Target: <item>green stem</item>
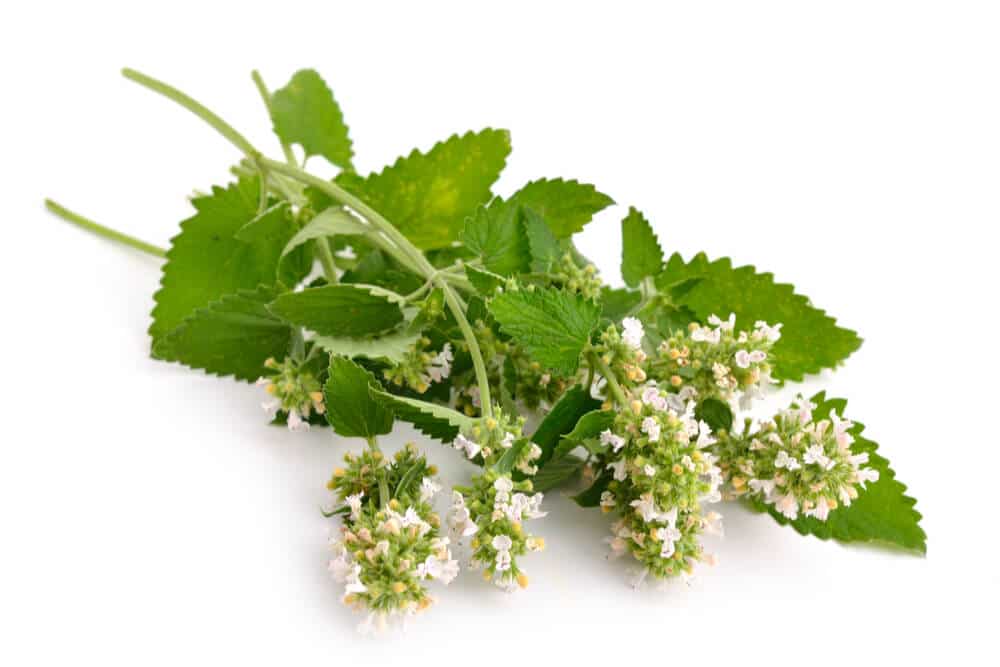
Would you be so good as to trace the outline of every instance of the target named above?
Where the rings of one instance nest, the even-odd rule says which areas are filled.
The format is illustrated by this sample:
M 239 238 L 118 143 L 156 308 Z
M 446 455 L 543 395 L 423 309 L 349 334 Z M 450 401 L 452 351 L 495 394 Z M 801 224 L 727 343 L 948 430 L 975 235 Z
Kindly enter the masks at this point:
M 629 408 L 629 402 L 623 390 L 619 384 L 614 374 L 605 362 L 594 352 L 590 352 L 589 356 L 591 363 L 599 369 L 602 375 L 606 380 L 612 394 L 622 407 Z
M 315 246 L 318 252 L 319 259 L 326 279 L 329 284 L 334 284 L 338 282 L 338 277 L 333 255 L 328 241 L 325 237 L 316 239 Z
M 269 115 L 271 114 L 271 95 L 261 76 L 257 70 L 253 70 L 251 76 L 268 111 Z M 280 144 L 287 163 L 291 165 L 297 166 L 298 164 L 291 146 L 286 142 L 279 138 Z
M 119 242 L 155 256 L 163 258 L 166 256 L 166 250 L 133 237 L 99 224 L 65 208 L 65 207 L 47 198 L 44 202 L 47 209 L 56 215 L 67 221 L 103 237 Z

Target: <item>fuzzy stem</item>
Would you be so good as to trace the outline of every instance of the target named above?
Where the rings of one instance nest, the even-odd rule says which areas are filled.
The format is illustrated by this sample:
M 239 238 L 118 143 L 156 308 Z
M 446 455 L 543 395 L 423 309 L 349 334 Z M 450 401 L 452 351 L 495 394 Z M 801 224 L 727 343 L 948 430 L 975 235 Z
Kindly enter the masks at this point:
M 52 213 L 69 222 L 103 237 L 116 241 L 155 256 L 162 258 L 166 257 L 166 250 L 133 237 L 99 224 L 65 208 L 65 207 L 47 198 L 44 202 L 46 208 Z

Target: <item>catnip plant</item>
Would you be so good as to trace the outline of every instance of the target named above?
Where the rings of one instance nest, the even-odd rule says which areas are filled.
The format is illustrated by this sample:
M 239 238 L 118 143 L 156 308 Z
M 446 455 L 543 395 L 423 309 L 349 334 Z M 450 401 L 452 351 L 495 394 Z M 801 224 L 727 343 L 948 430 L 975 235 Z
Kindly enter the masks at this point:
M 164 250 L 46 202 L 51 211 L 72 223 L 165 260 L 149 329 L 153 358 L 260 385 L 267 419 L 297 432 L 320 426 L 367 443 L 362 454 L 347 454 L 330 478 L 332 535 L 330 573 L 343 588 L 343 601 L 365 614 L 362 629 L 371 631 L 430 607 L 433 590 L 456 579 L 461 561 L 507 592 L 528 586 L 530 562 L 544 549 L 543 493 L 568 488 L 578 506 L 609 514 L 609 553 L 632 561 L 636 583 L 684 580 L 715 558 L 705 550 L 703 535 L 722 533 L 722 503 L 738 501 L 804 534 L 847 542 L 873 542 L 924 554 L 926 539 L 915 504 L 861 425 L 846 418 L 846 401 L 821 394 L 797 400 L 768 420 L 754 420 L 745 415 L 770 387 L 835 367 L 859 347 L 862 339 L 767 272 L 699 254 L 690 259 L 665 254 L 648 220 L 633 207 L 621 222 L 623 287 L 608 286 L 572 238 L 613 200 L 593 186 L 559 178 L 535 179 L 505 198 L 491 192 L 511 150 L 509 133 L 494 128 L 452 136 L 425 152 L 414 150 L 379 172 L 361 176 L 341 109 L 321 76 L 304 69 L 273 94 L 255 71 L 254 80 L 283 152 L 273 160 L 207 107 L 161 81 L 126 68 L 125 77 L 174 101 L 206 122 L 242 153 L 231 182 L 190 199 L 195 211 Z M 387 457 L 378 442 L 400 419 L 479 466 L 479 472 L 450 489 L 450 506 L 443 517 L 433 503 L 444 485 L 414 443 Z M 322 158 L 340 171 L 330 180 L 305 170 L 311 158 Z

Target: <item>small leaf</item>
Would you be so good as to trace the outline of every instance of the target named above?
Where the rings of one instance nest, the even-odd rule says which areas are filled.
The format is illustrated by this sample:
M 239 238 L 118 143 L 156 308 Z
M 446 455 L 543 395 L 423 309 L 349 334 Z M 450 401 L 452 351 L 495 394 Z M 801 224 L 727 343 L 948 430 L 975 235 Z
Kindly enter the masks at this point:
M 478 208 L 473 216 L 466 220 L 461 240 L 470 251 L 481 258 L 485 267 L 492 272 L 504 276 L 529 270 L 530 254 L 527 237 L 521 222 L 522 213 L 518 205 L 509 205 L 499 198 L 494 198 L 488 206 Z
M 591 441 L 599 437 L 602 432 L 610 428 L 614 421 L 615 415 L 614 411 L 597 409 L 583 415 L 570 433 L 563 435 L 556 447 L 553 454 L 553 459 L 558 459 L 567 455 L 578 446 L 584 446 L 592 454 L 602 453 L 606 448 L 595 444 Z
M 382 398 L 390 403 L 398 419 L 409 422 L 426 435 L 446 443 L 452 442 L 459 432 L 471 430 L 477 420 L 462 414 L 448 407 L 416 399 L 393 395 L 386 392 L 375 392 Z
M 555 404 L 542 421 L 530 439 L 541 448 L 542 453 L 538 460 L 538 465 L 543 466 L 551 457 L 562 435 L 571 431 L 583 415 L 600 407 L 601 402 L 591 397 L 588 389 L 576 384 L 566 391 Z
M 541 179 L 527 184 L 511 197 L 511 201 L 533 210 L 546 220 L 554 236 L 559 239 L 566 238 L 579 231 L 591 220 L 595 213 L 615 203 L 612 199 L 589 184 L 582 184 L 574 180 L 552 179 Z
M 368 231 L 368 227 L 340 207 L 332 207 L 324 210 L 318 214 L 289 240 L 282 252 L 283 257 L 299 246 L 312 240 L 325 237 L 340 235 L 365 235 Z
M 696 419 L 705 421 L 711 428 L 713 432 L 718 432 L 723 430 L 727 431 L 731 430 L 734 417 L 729 405 L 717 399 L 709 398 L 699 402 L 695 411 L 695 415 Z
M 215 374 L 251 381 L 261 376 L 265 361 L 269 358 L 281 359 L 289 352 L 294 330 L 287 323 L 276 317 L 267 309 L 267 305 L 274 297 L 274 288 L 261 287 L 253 292 L 248 290 L 225 296 L 194 312 L 172 331 L 158 340 L 156 351 L 158 356 Z
M 612 479 L 612 472 L 605 470 L 601 474 L 589 488 L 582 492 L 572 497 L 575 502 L 582 507 L 597 507 L 600 503 L 600 499 L 602 494 L 607 488 Z
M 498 287 L 502 287 L 505 283 L 504 277 L 490 271 L 466 264 L 465 269 L 466 275 L 470 282 L 479 292 L 485 296 L 492 296 Z
M 532 209 L 524 208 L 522 218 L 531 258 L 531 270 L 541 272 L 546 272 L 557 263 L 562 253 L 561 247 L 544 218 Z
M 494 466 L 494 468 L 498 473 L 507 474 L 512 473 L 517 462 L 522 456 L 526 448 L 530 446 L 530 441 L 524 437 L 515 441 L 503 454 Z
M 638 286 L 644 278 L 658 275 L 663 267 L 663 252 L 649 223 L 639 211 L 633 207 L 622 221 L 622 256 L 621 273 L 626 284 L 632 287 Z
M 564 375 L 573 375 L 578 367 L 580 354 L 600 320 L 600 306 L 582 296 L 555 289 L 537 288 L 532 290 L 524 289 L 508 291 L 492 299 L 489 305 L 490 311 L 500 324 L 503 331 L 520 342 L 539 363 Z
M 382 171 L 363 178 L 348 172 L 340 174 L 336 180 L 384 216 L 421 249 L 442 248 L 457 240 L 465 219 L 473 215 L 477 207 L 491 200 L 491 188 L 504 166 L 510 150 L 510 137 L 506 130 L 487 129 L 477 133 L 470 132 L 461 136 L 455 135 L 424 153 L 415 150 Z
M 330 354 L 335 354 L 350 358 L 362 357 L 374 360 L 384 360 L 392 362 L 398 362 L 402 361 L 407 351 L 420 337 L 420 332 L 409 333 L 405 332 L 392 332 L 376 338 L 358 338 L 318 336 L 313 339 L 314 343 Z
M 398 302 L 401 297 L 376 287 L 345 284 L 318 287 L 281 295 L 270 306 L 272 312 L 288 321 L 302 326 L 323 336 L 342 337 L 353 337 L 374 335 L 390 330 L 403 320 L 403 314 Z
M 546 465 L 542 466 L 536 474 L 531 478 L 534 491 L 541 492 L 547 492 L 559 486 L 578 473 L 583 466 L 585 462 L 582 458 L 572 455 L 568 455 L 558 459 L 549 461 Z
M 641 302 L 642 296 L 640 292 L 623 288 L 614 289 L 609 287 L 603 287 L 601 293 L 602 314 L 609 321 L 616 323 L 631 313 L 636 306 Z
M 320 75 L 315 70 L 307 69 L 296 72 L 286 86 L 274 92 L 271 101 L 271 116 L 275 132 L 284 143 L 301 145 L 307 156 L 320 155 L 342 169 L 353 170 L 352 160 L 353 148 L 342 113 L 329 88 Z
M 326 416 L 329 423 L 338 434 L 344 437 L 370 438 L 391 432 L 393 424 L 393 413 L 385 401 L 379 400 L 372 390 L 380 390 L 381 386 L 372 374 L 346 357 L 331 355 L 328 378 L 324 386 Z

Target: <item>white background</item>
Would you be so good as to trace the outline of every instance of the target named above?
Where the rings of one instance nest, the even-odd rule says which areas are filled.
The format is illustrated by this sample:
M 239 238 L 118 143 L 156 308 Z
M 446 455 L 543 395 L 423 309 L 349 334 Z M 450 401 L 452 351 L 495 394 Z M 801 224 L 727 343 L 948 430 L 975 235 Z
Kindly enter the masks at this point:
M 542 663 L 571 664 L 844 664 L 927 657 L 989 661 L 987 632 L 996 631 L 998 441 L 993 396 L 998 382 L 996 228 L 1000 215 L 1000 22 L 995 2 L 866 2 L 530 3 L 208 3 L 8 3 L 0 20 L 3 216 L 3 418 L 0 475 L 0 662 L 7 664 L 360 664 Z M 849 415 L 864 422 L 918 502 L 930 540 L 926 559 L 807 539 L 736 507 L 724 507 L 727 535 L 710 545 L 721 560 L 692 587 L 634 592 L 625 585 L 625 563 L 604 560 L 606 519 L 553 494 L 538 527 L 550 549 L 526 558 L 531 588 L 507 597 L 465 572 L 403 636 L 363 641 L 326 570 L 325 481 L 344 452 L 361 446 L 319 429 L 302 436 L 264 425 L 257 388 L 150 361 L 145 330 L 161 262 L 75 230 L 42 212 L 44 196 L 161 245 L 190 211 L 185 195 L 224 180 L 237 153 L 192 116 L 117 75 L 124 64 L 164 78 L 203 101 L 273 154 L 278 150 L 248 74 L 256 66 L 276 88 L 298 67 L 317 67 L 326 77 L 343 107 L 363 172 L 459 131 L 494 125 L 512 130 L 514 151 L 496 191 L 506 195 L 531 178 L 561 176 L 594 183 L 621 203 L 590 225 L 579 241 L 610 281 L 618 281 L 619 220 L 630 203 L 645 211 L 667 249 L 725 255 L 776 273 L 865 337 L 865 344 L 843 367 L 808 384 L 850 398 Z M 450 484 L 473 471 L 452 451 L 417 437 Z M 386 445 L 393 450 L 415 434 L 401 426 Z

